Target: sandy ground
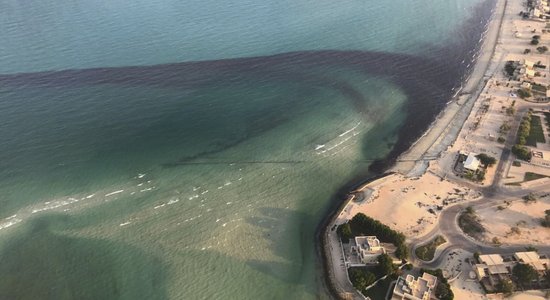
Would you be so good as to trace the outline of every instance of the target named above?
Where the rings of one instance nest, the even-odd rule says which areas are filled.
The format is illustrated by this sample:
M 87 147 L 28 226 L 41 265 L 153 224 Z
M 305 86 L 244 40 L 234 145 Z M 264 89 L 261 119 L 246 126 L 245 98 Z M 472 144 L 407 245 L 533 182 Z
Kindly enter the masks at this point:
M 541 33 L 545 23 L 521 19 L 517 14 L 524 9 L 522 1 L 508 1 L 501 28 L 498 21 L 491 22 L 484 44 L 484 49 L 469 80 L 459 96 L 439 115 L 425 135 L 403 155 L 392 170 L 407 176 L 396 174 L 368 184 L 363 191 L 364 198 L 359 202 L 351 201 L 335 220 L 336 224 L 342 224 L 358 213 L 363 213 L 381 221 L 394 229 L 401 231 L 409 238 L 421 236 L 434 229 L 441 209 L 450 204 L 478 199 L 482 194 L 469 188 L 473 184 L 453 175 L 453 169 L 458 151 L 485 153 L 499 159 L 504 146 L 496 141 L 498 137 L 508 135 L 500 131 L 502 124 L 514 121 L 505 111 L 514 103 L 515 110 L 533 105 L 514 96 L 521 82 L 508 80 L 503 73 L 504 64 L 508 60 L 527 59 L 550 66 L 550 54 L 541 55 L 529 43 L 533 35 L 538 34 L 542 36 L 540 45 L 549 45 L 550 33 Z M 504 209 L 488 208 L 477 211 L 488 232 L 487 238 L 491 239 L 496 236 L 504 244 L 547 244 L 550 239 L 550 230 L 539 226 L 539 220 L 550 207 L 550 197 L 531 204 L 526 204 L 521 200 L 503 205 Z M 453 279 L 452 284 L 455 299 L 487 299 L 478 283 L 471 275 L 472 269 L 465 259 L 472 257 L 471 253 L 461 250 L 450 252 L 443 266 L 445 274 Z M 527 170 L 532 171 L 534 167 L 528 166 L 524 171 L 511 168 L 507 179 L 518 181 Z M 538 78 L 533 78 L 536 83 L 550 84 L 550 68 L 546 68 Z M 541 294 L 517 294 L 511 299 L 542 299 Z M 494 167 L 488 170 L 485 181 L 479 185 L 491 185 L 494 175 Z M 497 6 L 495 20 L 500 20 L 505 0 L 499 0 Z M 531 50 L 531 54 L 522 54 L 527 47 Z M 549 108 L 548 104 L 534 106 Z M 517 227 L 513 233 L 511 227 Z
M 539 199 L 536 203 L 527 204 L 522 199 L 508 204 L 503 201 L 502 206 L 502 210 L 493 207 L 479 210 L 477 212 L 482 224 L 486 228 L 485 239 L 491 241 L 495 236 L 502 244 L 520 244 L 547 245 L 550 240 L 550 229 L 541 226 L 539 222 L 545 216 L 545 210 L 550 209 L 550 195 Z
M 541 291 L 528 291 L 530 292 L 518 293 L 517 293 L 513 295 L 508 299 L 512 300 L 541 300 L 548 299 L 548 297 L 545 297 L 545 293 Z
M 532 165 L 526 163 L 522 163 L 521 167 L 513 166 L 510 167 L 505 179 L 503 183 L 519 183 L 523 182 L 524 178 L 526 172 L 530 172 L 548 176 L 550 177 L 550 168 L 545 168 L 540 166 Z
M 440 178 L 433 174 L 427 173 L 419 178 L 407 178 L 401 175 L 392 175 L 381 184 L 376 182 L 365 189 L 366 195 L 370 193 L 370 197 L 366 198 L 361 202 L 350 202 L 340 217 L 351 218 L 360 212 L 382 221 L 389 226 L 404 233 L 408 237 L 416 237 L 426 233 L 434 228 L 441 208 L 454 203 L 477 199 L 481 194 L 470 189 Z
M 474 257 L 472 253 L 460 249 L 455 251 L 450 252 L 447 257 L 442 268 L 445 276 L 448 276 L 455 299 L 487 299 L 484 295 L 484 293 L 480 285 L 476 279 L 474 279 L 475 274 L 469 261 Z

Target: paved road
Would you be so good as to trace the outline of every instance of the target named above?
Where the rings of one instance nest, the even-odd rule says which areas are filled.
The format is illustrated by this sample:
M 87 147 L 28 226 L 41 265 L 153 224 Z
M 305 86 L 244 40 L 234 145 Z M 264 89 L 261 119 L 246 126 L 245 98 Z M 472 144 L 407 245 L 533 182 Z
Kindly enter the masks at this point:
M 502 180 L 506 172 L 505 171 L 513 158 L 510 149 L 515 142 L 515 134 L 517 131 L 522 117 L 528 108 L 523 106 L 518 111 L 512 127 L 508 135 L 504 150 L 496 167 L 494 182 L 489 187 L 478 188 L 484 195 L 481 199 L 463 204 L 457 204 L 444 209 L 439 217 L 438 226 L 427 234 L 411 241 L 411 250 L 410 255 L 412 263 L 420 267 L 433 268 L 440 267 L 448 253 L 457 249 L 463 249 L 470 252 L 493 253 L 504 254 L 524 250 L 528 245 L 501 246 L 497 247 L 489 245 L 479 242 L 468 236 L 459 228 L 457 220 L 459 215 L 467 206 L 471 206 L 476 210 L 492 207 L 496 207 L 506 201 L 524 201 L 520 198 L 530 193 L 543 193 L 550 192 L 550 187 L 545 185 L 531 188 L 516 190 L 508 189 L 502 186 Z M 436 258 L 430 262 L 426 262 L 422 261 L 415 256 L 414 250 L 419 246 L 435 238 L 439 234 L 443 235 L 447 239 L 446 247 L 441 251 L 436 252 Z M 537 246 L 538 252 L 550 254 L 550 245 L 548 246 Z

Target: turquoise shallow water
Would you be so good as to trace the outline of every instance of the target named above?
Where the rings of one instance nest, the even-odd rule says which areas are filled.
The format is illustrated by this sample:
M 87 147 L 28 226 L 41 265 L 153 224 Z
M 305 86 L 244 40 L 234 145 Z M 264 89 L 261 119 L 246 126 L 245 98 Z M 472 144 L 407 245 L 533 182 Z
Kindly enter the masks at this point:
M 0 104 L 0 275 L 0 299 L 293 299 L 326 298 L 314 245 L 314 233 L 338 189 L 359 175 L 367 175 L 370 164 L 405 146 L 404 139 L 419 134 L 451 95 L 468 69 L 461 66 L 476 49 L 491 3 L 472 9 L 478 1 L 451 1 L 445 4 L 419 0 L 387 3 L 375 1 L 347 1 L 343 3 L 308 1 L 214 3 L 210 1 L 168 2 L 30 2 L 10 1 L 0 4 L 0 39 L 9 42 L 0 44 Z M 48 74 L 34 71 L 79 69 Z

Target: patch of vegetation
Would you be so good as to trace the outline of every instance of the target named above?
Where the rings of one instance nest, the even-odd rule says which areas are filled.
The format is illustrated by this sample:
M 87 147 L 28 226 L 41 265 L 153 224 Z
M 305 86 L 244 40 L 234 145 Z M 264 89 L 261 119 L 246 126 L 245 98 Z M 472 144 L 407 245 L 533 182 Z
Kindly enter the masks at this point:
M 509 296 L 513 293 L 515 289 L 514 285 L 510 279 L 502 279 L 496 286 L 496 288 L 497 292 L 502 293 L 507 296 Z
M 499 136 L 497 139 L 497 142 L 501 144 L 504 144 L 506 140 L 503 136 Z
M 546 93 L 547 87 L 543 85 L 534 83 L 531 86 L 531 88 L 534 92 L 544 94 Z M 532 108 L 529 109 L 532 110 Z
M 389 277 L 388 277 L 383 280 L 378 281 L 376 285 L 371 288 L 364 293 L 365 296 L 370 298 L 371 299 L 384 299 L 388 290 L 389 290 L 391 282 L 393 281 L 393 279 Z
M 438 235 L 436 238 L 429 243 L 420 247 L 416 248 L 415 253 L 417 257 L 425 261 L 431 261 L 434 257 L 435 251 L 438 246 L 446 242 L 446 241 L 442 236 Z
M 524 289 L 529 286 L 530 286 L 531 282 L 538 279 L 538 273 L 531 265 L 519 263 L 513 267 L 512 272 L 513 275 L 521 286 Z
M 507 123 L 509 122 L 505 122 L 500 126 L 499 131 L 499 133 L 504 134 L 508 133 L 508 132 L 511 128 L 511 126 Z
M 512 152 L 517 158 L 525 161 L 529 161 L 530 160 L 532 155 L 531 152 L 528 148 L 518 144 L 517 144 L 512 147 Z
M 489 167 L 495 164 L 497 159 L 484 153 L 483 153 L 476 155 L 476 159 L 477 157 L 481 163 L 487 167 Z
M 479 182 L 483 181 L 485 178 L 485 172 L 482 170 L 480 170 L 476 172 L 470 170 L 466 170 L 466 174 L 465 172 L 464 177 L 465 178 L 472 181 Z
M 512 226 L 510 229 L 510 233 L 508 234 L 513 235 L 513 234 L 517 235 L 520 235 L 521 233 L 521 232 L 520 228 L 516 226 Z
M 383 242 L 393 243 L 397 248 L 395 253 L 396 257 L 402 259 L 406 259 L 408 252 L 407 248 L 405 244 L 405 236 L 400 232 L 394 230 L 379 221 L 369 217 L 361 213 L 355 215 L 350 222 L 351 230 L 354 236 L 363 235 L 372 235 L 377 236 L 378 239 Z
M 525 247 L 525 251 L 529 252 L 532 251 L 538 252 L 538 249 L 532 246 L 527 246 L 529 247 Z
M 535 180 L 543 178 L 548 177 L 548 176 L 536 173 L 530 172 L 526 172 L 524 176 L 524 182 Z
M 530 146 L 536 147 L 537 146 L 537 142 L 540 143 L 545 143 L 546 141 L 544 134 L 543 128 L 542 127 L 541 118 L 538 116 L 530 116 L 530 120 L 529 133 L 527 137 L 526 138 L 526 144 Z
M 530 90 L 526 88 L 522 88 L 517 90 L 517 93 L 520 98 L 524 99 L 532 96 L 532 94 Z
M 343 243 L 348 243 L 351 238 L 353 238 L 353 236 L 349 222 L 348 223 L 342 224 L 338 226 L 337 232 L 340 238 Z
M 377 280 L 375 274 L 369 271 L 364 268 L 357 268 L 356 267 L 348 269 L 348 272 L 350 280 L 355 288 L 364 294 L 366 292 L 365 288 L 371 285 Z
M 529 193 L 529 194 L 521 198 L 525 201 L 525 203 L 537 202 L 537 198 L 535 194 L 533 193 Z
M 532 51 L 530 49 L 526 48 L 523 53 L 526 54 L 530 53 Z
M 504 67 L 505 72 L 508 76 L 512 77 L 515 71 L 516 67 L 514 61 L 507 61 Z
M 443 274 L 441 269 L 433 270 L 429 270 L 421 269 L 421 275 L 425 272 L 429 274 L 433 275 L 437 277 L 437 285 L 435 288 L 435 295 L 438 299 L 443 300 L 453 300 L 454 298 L 454 294 L 451 289 L 450 285 L 447 280 L 448 279 L 444 278 Z
M 485 228 L 481 224 L 477 215 L 473 208 L 470 205 L 459 217 L 459 226 L 466 234 L 471 235 L 477 235 L 485 232 Z
M 548 51 L 548 47 L 546 46 L 541 46 L 536 48 L 539 53 L 544 53 Z
M 525 145 L 527 137 L 528 137 L 531 129 L 531 113 L 529 112 L 522 120 L 518 129 L 517 136 L 517 143 L 520 145 Z
M 539 40 L 537 39 L 535 39 L 533 38 L 530 43 L 532 45 L 538 45 L 539 44 Z
M 396 267 L 393 263 L 393 261 L 390 256 L 386 254 L 383 254 L 378 256 L 377 261 L 378 263 L 376 267 L 377 274 L 381 277 L 388 275 L 394 275 L 397 269 Z
M 541 221 L 541 225 L 545 227 L 550 227 L 550 210 L 545 210 L 545 216 Z

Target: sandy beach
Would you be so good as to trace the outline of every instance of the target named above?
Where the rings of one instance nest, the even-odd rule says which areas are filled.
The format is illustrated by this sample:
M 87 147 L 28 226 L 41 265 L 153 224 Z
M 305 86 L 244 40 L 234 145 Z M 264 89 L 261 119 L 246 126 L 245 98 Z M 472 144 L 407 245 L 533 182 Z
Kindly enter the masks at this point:
M 357 189 L 328 226 L 343 224 L 358 213 L 366 214 L 405 234 L 409 242 L 422 243 L 438 234 L 448 237 L 441 230 L 441 213 L 451 208 L 454 212 L 453 219 L 445 220 L 445 229 L 457 242 L 469 244 L 470 252 L 460 249 L 458 245 L 443 244 L 451 250 L 437 253 L 440 257 L 434 260 L 434 266 L 441 268 L 449 279 L 457 299 L 489 299 L 482 290 L 469 263 L 473 252 L 479 249 L 495 249 L 493 243 L 484 244 L 496 237 L 501 244 L 514 246 L 519 249 L 525 245 L 538 245 L 547 248 L 550 237 L 547 229 L 539 225 L 545 210 L 550 209 L 550 198 L 542 197 L 536 203 L 526 203 L 518 196 L 512 200 L 503 201 L 502 206 L 484 203 L 484 192 L 493 195 L 499 192 L 510 198 L 521 194 L 523 187 L 542 191 L 549 182 L 547 178 L 526 182 L 522 182 L 526 170 L 539 174 L 547 174 L 548 170 L 528 164 L 520 170 L 514 169 L 509 158 L 509 150 L 515 139 L 516 126 L 503 133 L 502 124 L 518 124 L 523 114 L 531 107 L 544 108 L 547 104 L 519 102 L 513 85 L 502 71 L 507 60 L 520 60 L 532 32 L 541 32 L 545 24 L 518 17 L 517 13 L 524 8 L 524 4 L 499 0 L 496 4 L 493 18 L 488 27 L 477 62 L 462 90 L 437 117 L 423 136 L 398 158 L 397 162 L 390 170 L 392 174 L 366 184 Z M 468 180 L 454 170 L 459 152 L 478 154 L 483 153 L 498 159 L 498 163 L 485 169 L 485 179 L 478 182 Z M 483 207 L 475 211 L 486 230 L 484 240 L 476 241 L 449 230 L 460 231 L 455 223 L 458 213 L 472 202 Z M 513 299 L 540 299 L 540 294 L 516 294 Z M 344 281 L 341 270 L 335 272 L 334 284 Z M 549 60 L 548 55 L 533 54 L 534 59 Z M 338 243 L 334 233 L 327 232 L 328 240 Z M 508 107 L 514 107 L 518 113 L 507 114 Z M 498 136 L 506 138 L 504 143 L 495 141 Z M 339 256 L 329 250 L 334 260 Z M 515 184 L 508 186 L 502 184 L 511 182 Z
M 402 232 L 408 237 L 415 237 L 424 235 L 434 228 L 440 211 L 449 205 L 477 199 L 482 195 L 466 187 L 443 179 L 431 173 L 427 173 L 423 176 L 411 178 L 398 174 L 391 175 L 381 184 L 377 183 L 364 187 L 365 193 L 369 193 L 371 196 L 360 202 L 351 201 L 339 217 L 343 220 L 350 219 L 358 213 L 363 213 L 379 220 L 397 230 Z

